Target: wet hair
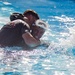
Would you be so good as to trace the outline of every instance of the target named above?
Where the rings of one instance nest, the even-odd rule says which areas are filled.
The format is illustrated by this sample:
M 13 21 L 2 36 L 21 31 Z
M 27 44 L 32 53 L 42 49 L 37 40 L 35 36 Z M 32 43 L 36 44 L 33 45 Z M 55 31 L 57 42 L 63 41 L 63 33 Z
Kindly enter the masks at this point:
M 10 20 L 12 21 L 18 19 L 24 20 L 23 19 L 24 17 L 25 16 L 20 13 L 12 13 L 10 16 Z
M 32 15 L 36 17 L 38 19 L 39 19 L 39 15 L 34 11 L 30 9 L 28 10 L 26 10 L 23 14 L 24 16 L 28 15 Z

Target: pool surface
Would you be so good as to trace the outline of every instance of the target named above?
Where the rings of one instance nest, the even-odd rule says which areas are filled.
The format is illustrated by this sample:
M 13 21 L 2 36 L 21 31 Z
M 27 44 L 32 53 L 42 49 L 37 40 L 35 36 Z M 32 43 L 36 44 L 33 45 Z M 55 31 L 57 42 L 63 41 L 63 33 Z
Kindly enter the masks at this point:
M 3 25 L 10 21 L 9 17 L 11 13 L 15 12 L 19 12 L 22 13 L 27 9 L 32 9 L 36 11 L 40 16 L 41 19 L 46 21 L 47 22 L 49 27 L 41 39 L 42 40 L 48 44 L 49 44 L 49 46 L 43 45 L 40 46 L 32 50 L 32 48 L 30 51 L 24 50 L 20 47 L 12 47 L 0 48 L 0 75 L 75 75 L 75 1 L 73 0 L 0 0 L 0 29 L 1 29 Z

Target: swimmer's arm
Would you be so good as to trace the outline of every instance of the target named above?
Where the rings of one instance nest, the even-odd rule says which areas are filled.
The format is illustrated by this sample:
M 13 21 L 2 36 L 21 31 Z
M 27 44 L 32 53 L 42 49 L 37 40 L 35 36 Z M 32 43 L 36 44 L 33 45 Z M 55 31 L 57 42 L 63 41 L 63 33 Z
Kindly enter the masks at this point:
M 30 47 L 35 47 L 39 45 L 40 45 L 41 41 L 40 43 L 40 40 L 36 40 L 31 34 L 30 32 L 25 32 L 27 33 L 22 34 L 22 36 L 26 44 Z

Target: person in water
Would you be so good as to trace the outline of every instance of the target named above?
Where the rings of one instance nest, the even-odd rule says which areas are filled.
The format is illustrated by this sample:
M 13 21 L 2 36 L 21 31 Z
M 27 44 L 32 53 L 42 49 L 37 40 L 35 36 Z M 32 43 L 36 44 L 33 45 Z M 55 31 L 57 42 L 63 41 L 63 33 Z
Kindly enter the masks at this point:
M 38 14 L 34 11 L 32 10 L 26 10 L 23 14 L 23 15 L 19 13 L 13 13 L 10 17 L 10 19 L 11 21 L 2 27 L 0 31 L 0 46 L 3 47 L 10 46 L 8 47 L 17 46 L 24 45 L 26 48 L 26 46 L 31 47 L 35 47 L 39 45 L 40 45 L 40 39 L 43 34 L 45 31 L 41 26 L 37 26 L 35 23 L 39 18 Z

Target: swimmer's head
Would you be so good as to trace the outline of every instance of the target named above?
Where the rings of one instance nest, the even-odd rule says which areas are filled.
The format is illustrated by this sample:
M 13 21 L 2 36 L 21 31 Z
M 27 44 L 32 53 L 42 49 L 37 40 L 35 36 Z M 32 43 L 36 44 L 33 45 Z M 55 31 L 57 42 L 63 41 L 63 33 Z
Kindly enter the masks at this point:
M 43 29 L 44 30 L 46 30 L 48 28 L 48 24 L 42 20 L 38 19 L 37 21 L 36 19 L 35 25 Z
M 39 19 L 39 15 L 33 10 L 30 9 L 26 10 L 23 14 L 24 16 L 31 15 L 32 15 L 38 19 Z
M 35 22 L 34 29 L 34 33 L 36 38 L 39 39 L 40 39 L 46 30 L 47 29 L 47 25 L 44 21 L 40 20 L 38 20 Z
M 24 16 L 20 13 L 12 13 L 10 16 L 10 20 L 13 21 L 14 20 L 19 19 L 23 20 Z
M 38 14 L 33 10 L 29 9 L 27 10 L 23 13 L 24 17 L 27 17 L 28 19 L 28 23 L 31 27 L 33 23 L 34 24 L 36 20 L 40 19 L 39 18 Z

